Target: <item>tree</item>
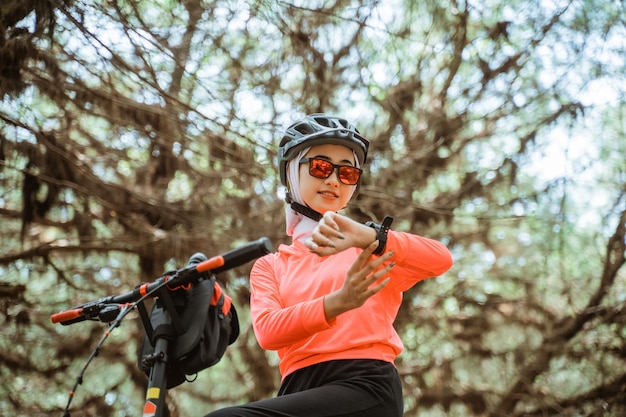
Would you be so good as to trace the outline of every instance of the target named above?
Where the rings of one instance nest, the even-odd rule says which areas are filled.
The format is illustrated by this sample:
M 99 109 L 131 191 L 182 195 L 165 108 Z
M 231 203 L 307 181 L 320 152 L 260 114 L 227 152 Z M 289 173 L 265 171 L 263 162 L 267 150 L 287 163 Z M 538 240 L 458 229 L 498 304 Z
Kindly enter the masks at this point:
M 0 158 L 2 238 L 0 307 L 4 326 L 0 342 L 2 414 L 33 416 L 62 413 L 71 384 L 106 328 L 95 322 L 63 327 L 49 323 L 51 313 L 100 297 L 121 293 L 183 265 L 194 251 L 214 255 L 266 235 L 275 246 L 285 242 L 283 209 L 275 166 L 276 148 L 282 128 L 304 113 L 331 111 L 355 121 L 362 133 L 371 140 L 370 162 L 358 199 L 346 210 L 361 221 L 395 215 L 394 227 L 445 241 L 454 253 L 456 265 L 447 275 L 423 282 L 408 292 L 396 324 L 407 348 L 396 363 L 404 381 L 406 416 L 623 415 L 626 396 L 624 304 L 626 225 L 624 34 L 624 6 L 610 1 L 580 2 L 373 2 L 157 1 L 114 0 L 97 2 L 28 0 L 3 3 L 0 43 Z M 243 332 L 221 363 L 168 393 L 171 416 L 274 395 L 278 382 L 275 355 L 259 349 L 249 328 L 247 264 L 217 277 L 239 306 Z M 134 315 L 115 330 L 91 365 L 73 401 L 74 413 L 85 415 L 134 415 L 143 403 L 145 376 L 136 366 L 136 349 L 143 330 Z

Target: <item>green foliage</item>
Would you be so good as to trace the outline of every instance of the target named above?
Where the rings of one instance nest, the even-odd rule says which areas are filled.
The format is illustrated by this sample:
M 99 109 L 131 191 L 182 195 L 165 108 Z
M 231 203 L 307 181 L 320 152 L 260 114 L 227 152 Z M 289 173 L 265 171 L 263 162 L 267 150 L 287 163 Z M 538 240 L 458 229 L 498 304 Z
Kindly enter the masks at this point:
M 467 416 L 624 415 L 626 399 L 625 255 L 626 239 L 626 84 L 624 73 L 626 29 L 623 6 L 616 2 L 435 2 L 431 1 L 323 2 L 124 0 L 86 2 L 7 1 L 0 8 L 0 204 L 2 252 L 0 256 L 0 414 L 22 416 L 61 415 L 75 378 L 108 326 L 98 323 L 51 325 L 49 315 L 101 297 L 123 293 L 180 266 L 197 250 L 212 256 L 266 235 L 276 247 L 285 240 L 283 207 L 275 163 L 277 144 L 283 127 L 306 112 L 331 111 L 353 120 L 372 145 L 363 186 L 346 213 L 361 221 L 395 215 L 394 228 L 443 240 L 455 255 L 454 269 L 408 290 L 396 324 L 406 348 L 397 363 L 405 388 L 405 416 Z M 170 416 L 202 414 L 216 407 L 273 396 L 279 383 L 276 354 L 259 349 L 249 323 L 247 265 L 218 276 L 240 311 L 242 334 L 222 362 L 168 393 Z M 139 414 L 144 402 L 145 375 L 137 369 L 136 347 L 144 331 L 134 312 L 107 340 L 73 399 L 72 415 L 122 416 Z

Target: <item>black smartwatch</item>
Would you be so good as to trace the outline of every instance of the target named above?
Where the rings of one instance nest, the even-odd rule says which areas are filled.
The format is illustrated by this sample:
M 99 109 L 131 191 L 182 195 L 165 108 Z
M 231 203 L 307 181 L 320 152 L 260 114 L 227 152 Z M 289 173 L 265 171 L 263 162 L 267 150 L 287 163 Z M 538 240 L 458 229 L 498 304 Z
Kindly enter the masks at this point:
M 383 253 L 385 249 L 387 241 L 388 232 L 393 221 L 393 217 L 389 216 L 385 216 L 383 220 L 382 224 L 378 224 L 371 221 L 366 222 L 365 225 L 372 228 L 376 230 L 376 238 L 379 242 L 379 245 L 373 253 L 375 255 L 379 255 Z

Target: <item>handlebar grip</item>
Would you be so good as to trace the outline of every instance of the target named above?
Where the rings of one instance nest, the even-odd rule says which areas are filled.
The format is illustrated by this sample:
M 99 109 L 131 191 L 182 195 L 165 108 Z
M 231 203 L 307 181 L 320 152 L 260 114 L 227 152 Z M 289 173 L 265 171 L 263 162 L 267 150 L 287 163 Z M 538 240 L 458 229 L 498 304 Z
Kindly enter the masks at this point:
M 63 324 L 64 322 L 73 321 L 73 322 L 80 321 L 75 319 L 85 319 L 82 315 L 83 308 L 75 308 L 77 309 L 72 309 L 64 311 L 54 314 L 52 314 L 50 318 L 52 323 L 59 323 Z
M 271 252 L 272 248 L 270 240 L 265 236 L 255 241 L 250 242 L 238 248 L 229 251 L 221 255 L 200 263 L 196 267 L 197 272 L 204 272 L 209 270 L 215 274 L 237 267 Z

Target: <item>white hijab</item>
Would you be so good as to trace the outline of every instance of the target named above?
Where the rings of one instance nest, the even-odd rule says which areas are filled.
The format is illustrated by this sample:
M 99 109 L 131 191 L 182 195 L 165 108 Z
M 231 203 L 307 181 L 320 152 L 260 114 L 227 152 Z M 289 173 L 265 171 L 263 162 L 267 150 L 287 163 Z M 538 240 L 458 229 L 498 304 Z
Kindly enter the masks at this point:
M 311 236 L 314 229 L 317 226 L 318 222 L 297 212 L 287 205 L 285 209 L 286 213 L 286 232 L 288 236 L 292 236 L 293 241 L 297 240 L 304 241 Z M 287 178 L 289 186 L 289 193 L 294 201 L 306 206 L 307 205 L 302 198 L 299 187 L 300 171 L 300 161 L 307 153 L 311 149 L 310 147 L 303 150 L 287 163 Z M 356 167 L 359 167 L 359 162 L 355 153 L 354 155 Z M 352 187 L 353 194 L 357 187 Z

